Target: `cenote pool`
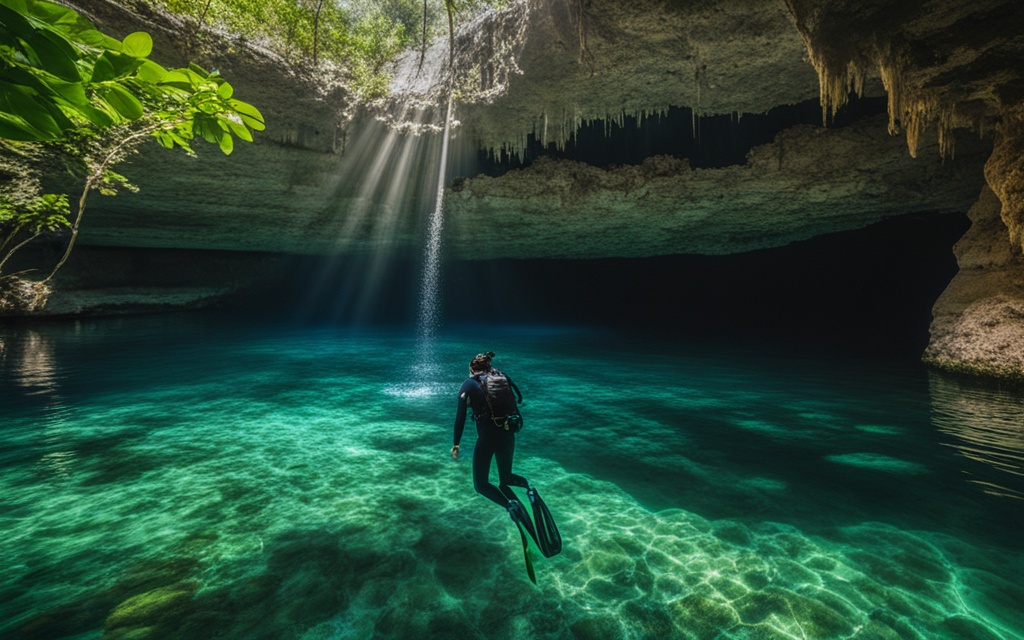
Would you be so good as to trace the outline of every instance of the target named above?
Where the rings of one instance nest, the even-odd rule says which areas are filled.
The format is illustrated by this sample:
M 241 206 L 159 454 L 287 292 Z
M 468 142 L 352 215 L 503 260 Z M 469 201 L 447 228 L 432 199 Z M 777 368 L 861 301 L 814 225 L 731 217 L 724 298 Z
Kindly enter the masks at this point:
M 1015 392 L 976 388 L 928 371 L 913 360 L 860 359 L 706 343 L 647 341 L 621 334 L 563 327 L 451 327 L 432 344 L 429 368 L 416 365 L 423 352 L 413 332 L 259 325 L 198 313 L 0 327 L 0 493 L 0 638 L 1024 638 L 1024 443 L 1024 408 Z M 518 533 L 504 512 L 472 491 L 469 456 L 449 458 L 456 392 L 472 354 L 490 348 L 526 395 L 516 467 L 539 487 L 559 522 L 566 549 L 548 561 L 535 554 L 538 586 L 527 579 Z

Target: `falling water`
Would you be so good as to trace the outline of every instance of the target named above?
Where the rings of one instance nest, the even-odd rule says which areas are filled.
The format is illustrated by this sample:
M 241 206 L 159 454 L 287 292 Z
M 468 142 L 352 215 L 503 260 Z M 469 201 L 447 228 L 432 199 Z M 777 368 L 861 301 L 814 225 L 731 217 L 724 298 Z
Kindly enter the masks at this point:
M 391 126 L 404 128 L 403 114 L 406 107 L 438 104 L 437 97 L 448 95 L 435 206 L 431 219 L 424 253 L 417 340 L 417 362 L 415 368 L 420 379 L 415 393 L 428 392 L 434 388 L 430 382 L 437 379 L 437 365 L 434 350 L 441 318 L 440 279 L 444 191 L 452 112 L 452 92 L 456 90 L 467 100 L 487 100 L 507 91 L 511 77 L 521 73 L 517 61 L 525 42 L 529 11 L 526 2 L 516 2 L 501 10 L 480 11 L 460 31 L 460 51 L 454 54 L 447 38 L 437 38 L 423 56 L 419 50 L 409 50 L 399 58 L 389 92 L 389 101 L 394 113 L 383 118 Z M 467 76 L 457 76 L 456 69 L 475 69 L 484 65 L 491 71 L 487 81 L 467 82 Z
M 434 208 L 430 221 L 424 253 L 424 262 L 420 296 L 420 305 L 418 327 L 418 342 L 419 370 L 424 377 L 434 368 L 433 347 L 436 331 L 440 323 L 440 296 L 439 292 L 440 272 L 440 255 L 442 240 L 444 188 L 447 165 L 452 99 L 449 93 L 446 113 L 438 178 L 437 194 Z

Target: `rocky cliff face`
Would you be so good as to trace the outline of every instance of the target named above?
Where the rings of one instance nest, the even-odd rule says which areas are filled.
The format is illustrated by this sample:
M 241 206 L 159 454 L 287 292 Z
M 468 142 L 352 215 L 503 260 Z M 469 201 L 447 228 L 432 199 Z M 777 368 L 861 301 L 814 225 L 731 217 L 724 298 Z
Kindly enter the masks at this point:
M 971 374 L 980 374 L 1002 378 L 1024 380 L 1024 260 L 1008 233 L 1007 226 L 1001 218 L 1002 203 L 987 185 L 969 214 L 973 225 L 954 248 L 960 271 L 936 303 L 931 331 L 931 342 L 923 356 L 926 361 L 941 368 Z
M 888 97 L 888 118 L 857 120 L 845 127 L 784 126 L 771 143 L 753 148 L 744 164 L 695 169 L 679 157 L 652 157 L 635 166 L 597 167 L 582 161 L 544 159 L 497 177 L 456 176 L 447 200 L 448 252 L 457 258 L 485 249 L 494 255 L 548 257 L 641 256 L 681 253 L 733 253 L 857 227 L 903 213 L 965 211 L 986 181 L 994 196 L 984 196 L 973 215 L 998 213 L 1012 256 L 1019 256 L 1024 238 L 1024 109 L 1024 43 L 1022 9 L 1010 0 L 884 2 L 880 0 L 720 0 L 698 3 L 596 0 L 526 0 L 468 24 L 457 39 L 457 139 L 464 146 L 517 157 L 527 148 L 556 150 L 568 144 L 587 121 L 622 124 L 624 116 L 659 114 L 671 107 L 688 108 L 695 117 L 763 112 L 777 106 L 819 100 L 827 117 L 844 106 L 850 92 Z M 264 109 L 269 129 L 254 145 L 240 145 L 231 159 L 204 152 L 198 160 L 156 151 L 142 155 L 125 170 L 142 191 L 95 203 L 81 241 L 96 246 L 186 248 L 307 253 L 349 253 L 419 243 L 424 195 L 432 190 L 429 167 L 436 153 L 437 106 L 448 82 L 443 41 L 430 49 L 423 69 L 416 54 L 398 62 L 392 100 L 378 111 L 354 116 L 345 90 L 289 71 L 270 56 L 251 55 L 228 43 L 202 51 L 186 51 L 177 41 L 174 24 L 155 14 L 138 17 L 99 0 L 86 9 L 101 27 L 120 35 L 141 26 L 157 35 L 157 54 L 170 64 L 191 57 L 231 78 L 239 94 Z M 942 366 L 974 366 L 945 338 L 970 306 L 957 292 L 985 261 L 974 260 L 936 306 L 936 331 L 928 359 Z M 993 281 L 1014 282 L 1020 266 L 1002 254 L 983 269 Z M 1004 312 L 997 324 L 1015 331 L 1024 320 Z M 990 298 L 1021 303 L 1014 284 Z M 503 240 L 494 243 L 481 233 L 483 217 Z M 971 342 L 989 340 L 974 331 Z
M 497 178 L 481 176 L 458 184 L 448 198 L 451 227 L 449 236 L 457 254 L 470 246 L 476 254 L 497 257 L 640 257 L 677 254 L 728 254 L 779 246 L 833 232 L 859 228 L 886 218 L 913 212 L 963 212 L 973 203 L 981 177 L 979 168 L 988 146 L 971 141 L 958 162 L 940 163 L 934 139 L 928 147 L 931 157 L 923 162 L 909 157 L 902 142 L 885 134 L 884 116 L 834 131 L 806 125 L 791 128 L 779 134 L 772 143 L 753 148 L 744 165 L 695 169 L 685 160 L 666 156 L 650 157 L 639 166 L 622 166 L 606 169 L 567 160 L 539 160 L 532 165 Z

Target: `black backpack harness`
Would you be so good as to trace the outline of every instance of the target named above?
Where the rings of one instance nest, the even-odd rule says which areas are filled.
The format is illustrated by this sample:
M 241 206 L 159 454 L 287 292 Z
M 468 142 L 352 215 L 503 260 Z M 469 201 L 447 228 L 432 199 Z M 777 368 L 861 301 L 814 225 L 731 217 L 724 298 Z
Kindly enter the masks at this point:
M 523 423 L 510 380 L 501 371 L 492 368 L 489 372 L 476 374 L 472 376 L 482 387 L 490 415 L 490 419 L 497 428 L 516 433 L 521 429 Z

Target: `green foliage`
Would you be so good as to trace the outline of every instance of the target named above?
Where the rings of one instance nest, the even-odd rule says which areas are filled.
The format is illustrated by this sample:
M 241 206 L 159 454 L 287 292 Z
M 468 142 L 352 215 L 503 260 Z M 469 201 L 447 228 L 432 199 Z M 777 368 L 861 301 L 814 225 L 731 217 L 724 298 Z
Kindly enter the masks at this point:
M 350 46 L 353 54 L 350 59 L 351 71 L 354 84 L 363 96 L 369 98 L 385 95 L 390 78 L 383 72 L 384 65 L 401 51 L 405 42 L 405 26 L 401 23 L 392 21 L 382 14 L 371 14 L 366 16 L 357 23 L 351 34 Z
M 402 25 L 406 39 L 406 45 L 420 46 L 423 39 L 424 4 L 422 0 L 378 0 L 373 3 L 381 14 L 395 23 Z M 439 28 L 444 20 L 442 3 L 431 1 L 427 1 L 427 36 L 428 41 L 439 34 Z
M 353 87 L 362 98 L 371 99 L 385 95 L 390 79 L 386 72 L 387 64 L 406 47 L 422 45 L 424 34 L 424 0 L 241 0 L 147 0 L 173 12 L 194 18 L 197 30 L 206 24 L 215 24 L 235 34 L 272 44 L 279 51 L 295 59 L 312 61 L 329 60 L 342 64 L 349 69 Z M 426 37 L 428 41 L 448 31 L 447 9 L 457 12 L 507 4 L 510 0 L 426 0 Z
M 251 141 L 249 129 L 262 130 L 263 118 L 254 107 L 231 98 L 230 86 L 222 92 L 223 80 L 197 66 L 169 71 L 147 58 L 154 46 L 151 37 L 142 31 L 127 35 L 122 42 L 104 35 L 72 9 L 41 0 L 0 0 L 0 137 L 12 140 L 31 141 L 57 140 L 71 130 L 83 126 L 108 127 L 121 122 L 138 120 L 145 115 L 163 124 L 153 132 L 166 147 L 169 141 L 190 151 L 189 142 L 197 133 L 229 154 L 233 147 L 232 134 Z
M 70 207 L 67 195 L 61 194 L 44 194 L 34 197 L 23 202 L 17 202 L 7 194 L 0 194 L 0 228 L 4 228 L 24 230 L 34 235 L 47 231 L 55 231 L 61 228 L 69 226 Z
M 143 31 L 130 34 L 120 41 L 103 34 L 72 9 L 42 0 L 0 0 L 0 171 L 6 178 L 0 188 L 0 270 L 16 250 L 43 232 L 71 226 L 71 241 L 54 271 L 33 290 L 49 292 L 46 284 L 69 257 L 90 190 L 113 196 L 119 188 L 135 188 L 113 168 L 152 136 L 166 148 L 179 147 L 192 154 L 191 144 L 197 137 L 217 145 L 224 154 L 233 152 L 235 138 L 253 141 L 253 132 L 265 129 L 263 116 L 257 108 L 234 97 L 233 87 L 218 74 L 192 64 L 185 68 L 168 70 L 148 58 L 153 48 L 152 38 Z M 67 195 L 41 194 L 37 164 L 44 155 L 51 164 L 58 158 L 85 183 L 73 221 L 69 221 L 70 210 Z M 38 295 L 32 305 L 41 304 Z

